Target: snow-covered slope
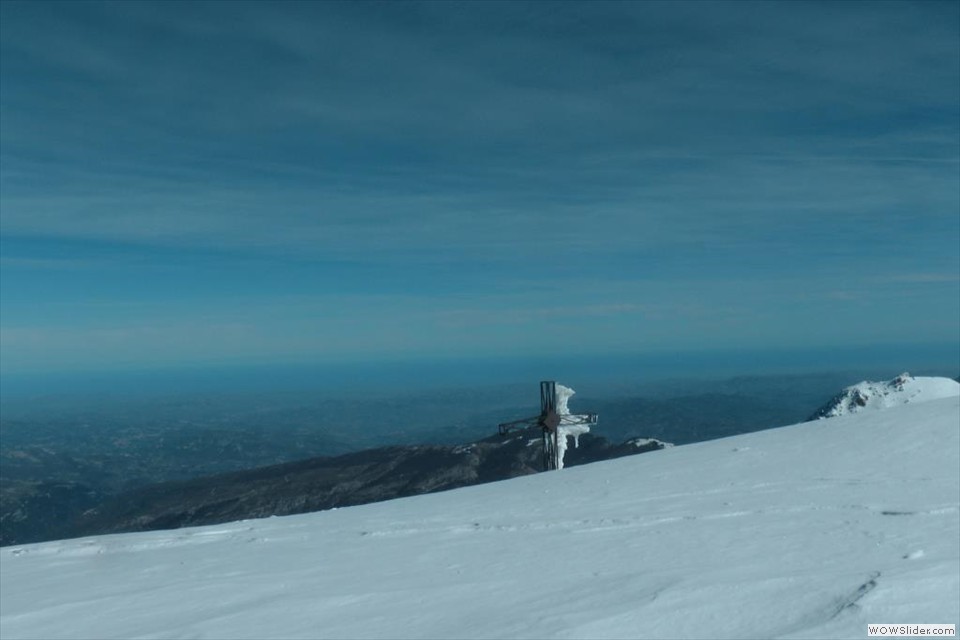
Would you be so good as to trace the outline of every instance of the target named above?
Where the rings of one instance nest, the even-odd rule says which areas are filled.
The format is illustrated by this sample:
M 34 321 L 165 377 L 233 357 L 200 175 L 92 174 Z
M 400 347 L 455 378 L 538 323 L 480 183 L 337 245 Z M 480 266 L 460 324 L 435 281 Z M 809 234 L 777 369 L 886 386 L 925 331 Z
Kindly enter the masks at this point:
M 478 638 L 837 638 L 866 636 L 866 623 L 960 623 L 960 398 L 949 398 L 677 447 L 643 455 L 458 490 L 326 512 L 200 528 L 61 541 L 0 550 L 0 635 L 4 638 Z
M 960 396 L 960 383 L 949 378 L 937 377 L 913 377 L 908 373 L 904 373 L 891 380 L 880 382 L 864 381 L 845 389 L 817 412 L 813 417 L 820 418 L 830 418 L 859 412 L 865 410 L 869 411 L 885 409 L 909 403 L 923 402 L 936 399 Z

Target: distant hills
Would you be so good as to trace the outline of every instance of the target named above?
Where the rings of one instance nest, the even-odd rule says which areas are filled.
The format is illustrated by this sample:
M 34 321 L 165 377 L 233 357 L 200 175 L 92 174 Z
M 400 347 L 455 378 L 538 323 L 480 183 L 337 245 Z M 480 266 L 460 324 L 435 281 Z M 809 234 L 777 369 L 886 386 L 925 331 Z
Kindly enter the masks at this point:
M 540 472 L 541 452 L 539 429 L 528 429 L 505 437 L 495 436 L 465 445 L 430 445 L 385 447 L 330 458 L 317 458 L 180 482 L 158 484 L 121 494 L 84 513 L 76 523 L 75 532 L 79 535 L 174 528 L 317 511 L 445 490 Z M 662 449 L 667 445 L 657 440 L 631 441 L 615 446 L 604 438 L 584 433 L 577 448 L 572 443 L 566 454 L 565 465 L 571 466 Z
M 332 508 L 492 481 L 532 473 L 539 469 L 539 447 L 493 435 L 498 422 L 531 415 L 530 387 L 522 386 L 424 392 L 387 398 L 369 398 L 247 395 L 187 398 L 99 407 L 91 402 L 83 411 L 51 404 L 45 414 L 11 410 L 5 405 L 0 424 L 0 545 L 73 537 L 88 533 L 165 528 Z M 638 438 L 683 444 L 765 429 L 804 420 L 851 379 L 843 374 L 743 377 L 711 382 L 667 381 L 638 388 L 611 390 L 607 396 L 588 391 L 575 400 L 576 409 L 600 414 L 600 425 L 566 454 L 570 466 L 659 448 Z M 525 434 L 527 443 L 537 435 Z

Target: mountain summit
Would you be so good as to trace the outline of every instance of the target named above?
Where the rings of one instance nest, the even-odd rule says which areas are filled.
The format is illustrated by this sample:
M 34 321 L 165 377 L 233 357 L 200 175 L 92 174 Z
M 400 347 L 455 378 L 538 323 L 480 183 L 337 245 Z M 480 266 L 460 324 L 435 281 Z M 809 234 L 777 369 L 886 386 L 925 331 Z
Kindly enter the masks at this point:
M 846 388 L 811 416 L 811 420 L 842 416 L 865 411 L 880 410 L 909 403 L 923 402 L 936 399 L 960 396 L 960 383 L 948 378 L 936 377 L 914 377 L 905 372 L 889 381 L 876 382 L 864 381 Z

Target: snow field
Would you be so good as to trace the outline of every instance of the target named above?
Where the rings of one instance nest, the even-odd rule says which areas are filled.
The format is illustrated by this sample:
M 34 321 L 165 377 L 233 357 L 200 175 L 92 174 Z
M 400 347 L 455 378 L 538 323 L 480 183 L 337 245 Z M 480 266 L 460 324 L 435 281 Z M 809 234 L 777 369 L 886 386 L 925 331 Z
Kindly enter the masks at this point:
M 465 489 L 319 513 L 170 531 L 116 535 L 0 549 L 0 637 L 30 638 L 865 638 L 867 622 L 960 623 L 960 398 L 948 398 L 743 435 Z

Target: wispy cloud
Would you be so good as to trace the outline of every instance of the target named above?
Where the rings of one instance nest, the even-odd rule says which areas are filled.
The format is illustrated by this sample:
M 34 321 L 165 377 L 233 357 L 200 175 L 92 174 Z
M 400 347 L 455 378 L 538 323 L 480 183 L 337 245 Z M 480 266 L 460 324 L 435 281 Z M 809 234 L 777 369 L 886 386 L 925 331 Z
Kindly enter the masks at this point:
M 30 83 L 5 74 L 2 231 L 168 244 L 315 247 L 320 251 L 381 251 L 387 246 L 410 246 L 413 251 L 453 244 L 474 252 L 531 250 L 535 242 L 556 243 L 558 250 L 623 244 L 729 240 L 754 231 L 769 240 L 778 224 L 816 229 L 818 215 L 858 222 L 909 202 L 919 215 L 951 215 L 956 208 L 958 150 L 955 37 L 936 20 L 948 7 L 825 8 L 795 3 L 773 7 L 656 4 L 509 8 L 426 4 L 374 11 L 334 4 L 286 5 L 284 12 L 260 4 L 171 6 L 160 4 L 7 9 L 3 39 L 7 70 L 17 63 L 38 66 Z M 58 70 L 80 75 L 85 81 L 56 85 L 35 80 Z M 130 35 L 148 26 L 156 41 L 142 42 Z M 54 28 L 24 29 L 23 19 Z M 92 22 L 100 22 L 97 39 L 89 36 Z M 796 21 L 809 25 L 798 37 Z
M 953 283 L 960 282 L 960 272 L 955 272 L 951 273 L 915 273 L 893 274 L 883 279 L 889 282 L 912 284 L 932 284 Z
M 68 258 L 39 258 L 2 256 L 0 259 L 0 267 L 34 270 L 55 271 L 65 270 L 70 271 L 80 269 L 89 269 L 103 266 L 103 262 L 96 260 Z
M 721 335 L 750 342 L 750 314 L 776 338 L 815 316 L 872 305 L 889 313 L 906 297 L 948 320 L 956 316 L 949 286 L 960 265 L 960 125 L 960 44 L 957 3 L 618 3 L 0 3 L 0 235 L 4 236 L 4 327 L 57 329 L 35 309 L 66 306 L 89 331 L 135 327 L 123 340 L 163 343 L 163 331 L 183 338 L 172 351 L 202 348 L 211 332 L 190 333 L 190 319 L 210 328 L 246 322 L 260 342 L 288 352 L 325 349 L 307 323 L 248 309 L 274 308 L 312 318 L 351 349 L 448 348 L 470 340 L 505 349 L 539 339 L 516 328 L 555 320 L 558 333 L 575 324 L 629 344 L 707 341 Z M 119 343 L 96 332 L 70 336 L 120 355 Z M 862 322 L 851 315 L 836 328 L 837 335 Z M 151 334 L 151 316 L 172 328 Z

